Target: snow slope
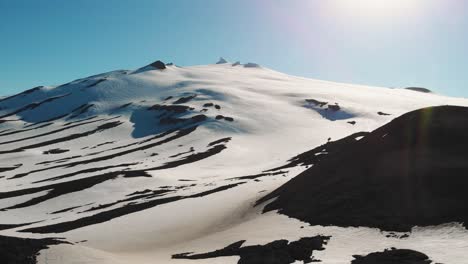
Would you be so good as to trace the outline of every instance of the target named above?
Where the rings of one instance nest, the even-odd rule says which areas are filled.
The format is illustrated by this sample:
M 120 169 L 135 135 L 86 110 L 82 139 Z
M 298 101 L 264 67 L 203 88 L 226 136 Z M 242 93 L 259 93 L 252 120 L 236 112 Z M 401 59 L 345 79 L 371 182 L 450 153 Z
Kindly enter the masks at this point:
M 187 67 L 169 66 L 162 70 L 147 66 L 133 71 L 121 70 L 88 77 L 55 87 L 39 87 L 0 100 L 0 209 L 1 235 L 36 238 L 59 237 L 74 244 L 55 245 L 42 251 L 37 260 L 41 263 L 236 263 L 236 257 L 201 260 L 171 259 L 171 255 L 184 252 L 208 252 L 241 240 L 247 240 L 246 245 L 263 244 L 279 239 L 292 239 L 320 234 L 332 236 L 326 250 L 315 253 L 325 263 L 350 263 L 353 254 L 365 254 L 392 246 L 421 249 L 435 261 L 445 263 L 463 263 L 468 243 L 468 232 L 458 225 L 418 229 L 407 239 L 388 238 L 379 230 L 363 228 L 313 227 L 299 228 L 305 224 L 272 212 L 261 215 L 261 208 L 252 206 L 257 200 L 306 169 L 301 165 L 267 173 L 263 172 L 286 164 L 290 158 L 332 140 L 336 140 L 360 131 L 370 131 L 409 111 L 435 105 L 468 105 L 468 100 L 403 89 L 380 88 L 329 82 L 290 76 L 251 63 L 247 65 L 223 63 L 219 64 Z

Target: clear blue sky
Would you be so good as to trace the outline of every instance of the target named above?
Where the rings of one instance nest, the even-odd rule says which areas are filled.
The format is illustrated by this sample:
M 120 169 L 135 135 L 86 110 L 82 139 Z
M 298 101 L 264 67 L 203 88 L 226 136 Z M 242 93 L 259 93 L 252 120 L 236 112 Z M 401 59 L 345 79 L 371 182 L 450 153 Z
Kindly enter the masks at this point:
M 74 1 L 54 0 L 0 0 L 0 95 L 11 94 L 37 85 L 56 85 L 81 77 L 117 69 L 134 69 L 158 59 L 182 65 L 210 64 L 216 61 L 220 55 L 232 61 L 251 61 L 290 74 L 335 81 L 393 87 L 418 86 L 426 87 L 447 95 L 468 97 L 468 1 L 460 0 L 234 0 L 111 0 L 78 0 Z

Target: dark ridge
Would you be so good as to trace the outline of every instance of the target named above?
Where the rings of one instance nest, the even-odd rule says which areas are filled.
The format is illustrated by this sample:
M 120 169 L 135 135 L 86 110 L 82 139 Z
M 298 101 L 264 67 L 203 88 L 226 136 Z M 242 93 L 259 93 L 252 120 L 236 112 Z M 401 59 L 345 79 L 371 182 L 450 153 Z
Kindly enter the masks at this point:
M 303 106 L 309 109 L 313 110 L 320 114 L 322 117 L 327 119 L 331 121 L 343 120 L 348 119 L 355 117 L 356 116 L 352 113 L 348 112 L 344 110 L 336 103 L 333 105 L 326 102 L 321 102 L 314 99 L 306 99 L 307 103 Z M 324 106 L 327 105 L 326 107 Z
M 35 87 L 22 92 L 12 96 L 6 97 L 2 99 L 0 99 L 0 103 L 17 97 L 22 96 L 33 93 L 33 92 L 38 91 L 45 86 L 37 86 L 39 87 Z
M 184 113 L 190 110 L 190 108 L 189 106 L 181 105 L 161 105 L 157 104 L 148 108 L 148 110 L 158 110 L 171 112 L 180 113 Z
M 18 224 L 0 224 L 0 230 L 5 230 L 21 227 L 41 222 L 42 221 L 35 221 L 37 222 L 33 222 Z
M 63 115 L 57 116 L 44 120 L 29 124 L 23 127 L 26 128 L 27 128 L 38 125 L 39 124 L 45 123 L 49 123 L 49 124 L 39 127 L 34 128 L 34 129 L 39 128 L 49 125 L 53 124 L 48 122 L 50 122 L 58 120 L 67 116 L 69 114 L 65 114 Z
M 94 203 L 90 203 L 88 204 L 77 206 L 69 207 L 64 209 L 52 212 L 49 214 L 57 214 L 71 211 L 75 209 L 79 208 L 93 204 Z
M 56 181 L 61 179 L 68 178 L 78 175 L 86 173 L 91 173 L 105 170 L 110 169 L 122 167 L 127 167 L 136 165 L 140 164 L 137 162 L 133 162 L 135 163 L 127 163 L 116 165 L 112 165 L 100 167 L 96 167 L 85 169 L 75 172 L 62 175 L 48 178 L 46 179 L 33 182 L 34 184 L 37 183 L 41 183 L 51 181 Z
M 36 108 L 46 103 L 51 102 L 58 99 L 65 97 L 71 94 L 72 93 L 68 93 L 68 94 L 61 95 L 53 97 L 51 97 L 39 102 L 35 102 L 22 107 L 14 111 L 4 115 L 0 116 L 0 118 L 3 118 L 11 116 L 27 110 L 31 110 Z
M 24 164 L 19 164 L 9 167 L 0 167 L 0 173 L 3 172 L 11 171 L 16 169 L 22 166 Z
M 166 69 L 166 67 L 165 63 L 161 62 L 163 61 L 157 60 L 159 61 L 156 61 L 150 64 L 150 66 L 151 66 L 157 69 L 161 70 Z
M 31 239 L 11 237 L 4 236 L 0 236 L 0 258 L 3 264 L 36 264 L 38 255 L 41 250 L 46 249 L 51 245 L 55 245 L 65 243 L 52 238 L 40 239 Z
M 173 190 L 169 190 L 165 189 L 167 190 L 158 190 L 152 191 L 149 193 L 142 193 L 138 195 L 134 193 L 130 195 L 131 197 L 113 202 L 111 203 L 103 204 L 99 204 L 99 205 L 86 210 L 79 213 L 91 212 L 97 210 L 101 210 L 116 205 L 120 203 L 129 202 L 141 199 L 150 199 L 174 192 Z
M 103 78 L 99 79 L 96 81 L 86 86 L 84 89 L 93 87 L 107 80 L 106 78 Z
M 258 203 L 264 202 L 272 198 L 277 198 L 265 207 L 264 211 L 278 210 L 278 212 L 314 225 L 353 227 L 365 226 L 388 231 L 409 232 L 415 226 L 430 226 L 453 222 L 468 224 L 468 155 L 466 148 L 468 141 L 468 108 L 452 106 L 428 107 L 407 113 L 372 132 L 358 141 L 352 140 L 337 151 L 326 156 L 311 168 L 300 174 L 262 199 Z
M 426 88 L 418 87 L 408 87 L 404 89 L 420 92 L 425 93 L 432 93 L 432 91 Z
M 184 199 L 194 198 L 206 196 L 211 194 L 233 188 L 244 183 L 239 183 L 222 186 L 209 191 L 187 196 L 177 196 L 158 199 L 140 203 L 130 203 L 124 206 L 99 213 L 86 217 L 66 222 L 45 226 L 26 229 L 20 231 L 20 232 L 43 233 L 61 233 L 83 227 L 106 222 L 118 217 L 141 211 L 164 204 Z
M 153 192 L 153 190 L 147 189 L 140 191 L 136 191 L 127 195 L 128 196 L 132 196 L 136 195 L 145 194 L 152 192 Z
M 32 173 L 44 171 L 52 169 L 65 167 L 68 168 L 80 165 L 93 163 L 118 157 L 131 153 L 136 152 L 147 149 L 164 144 L 189 134 L 196 130 L 196 126 L 180 130 L 176 130 L 177 134 L 166 139 L 156 142 L 139 147 L 103 156 L 90 159 L 73 162 L 68 163 L 49 167 L 41 169 L 35 170 L 13 176 L 11 179 L 24 177 Z M 163 134 L 155 136 L 155 138 L 160 138 L 167 133 L 163 133 Z M 175 131 L 170 131 L 173 132 Z
M 82 157 L 88 157 L 97 155 L 102 153 L 119 149 L 121 149 L 136 145 L 140 145 L 168 135 L 177 131 L 177 129 L 172 129 L 174 130 L 167 131 L 163 133 L 161 133 L 148 139 L 143 140 L 132 143 L 125 145 L 116 147 L 101 151 L 90 153 L 87 154 L 83 156 L 79 155 L 61 159 L 42 162 L 35 164 L 37 165 L 41 164 L 58 163 L 62 163 L 72 159 L 74 159 Z M 82 148 L 82 149 L 86 149 L 90 147 L 84 147 L 86 148 Z
M 0 151 L 0 154 L 3 154 L 19 152 L 23 151 L 27 149 L 32 149 L 46 146 L 64 142 L 74 140 L 78 138 L 84 137 L 97 133 L 113 128 L 120 126 L 120 125 L 124 123 L 119 121 L 113 121 L 115 122 L 104 123 L 106 124 L 99 125 L 96 129 L 81 133 L 73 134 L 64 137 L 58 138 L 51 140 L 42 142 L 27 146 L 25 146 L 18 148 L 10 150 L 2 151 Z M 0 143 L 0 145 L 4 144 L 6 143 Z
M 227 143 L 233 138 L 229 137 L 225 137 L 227 138 L 223 138 L 212 142 L 208 144 L 208 148 L 209 147 L 222 143 Z
M 0 199 L 10 198 L 13 197 L 36 193 L 44 191 L 48 191 L 47 194 L 37 197 L 31 199 L 25 202 L 8 207 L 1 210 L 7 210 L 27 207 L 29 206 L 36 205 L 45 201 L 67 194 L 84 190 L 92 187 L 103 182 L 115 179 L 120 176 L 124 177 L 129 175 L 133 176 L 138 172 L 142 177 L 146 177 L 148 174 L 143 171 L 116 171 L 70 181 L 43 186 L 12 191 L 0 193 Z
M 84 103 L 70 111 L 70 113 L 73 113 L 82 109 L 89 105 L 88 103 Z
M 47 165 L 51 163 L 62 163 L 72 159 L 75 159 L 83 156 L 79 155 L 75 155 L 77 156 L 73 156 L 59 159 L 55 160 L 46 161 L 37 163 L 34 165 Z
M 267 172 L 285 169 L 294 167 L 299 166 L 310 166 L 320 162 L 325 156 L 339 152 L 344 148 L 353 142 L 357 141 L 358 138 L 370 134 L 367 132 L 358 132 L 342 139 L 335 141 L 330 141 L 320 146 L 313 149 L 300 154 L 296 156 L 289 160 L 287 164 L 276 168 L 271 169 L 266 171 Z
M 54 148 L 56 149 L 52 149 L 45 151 L 43 151 L 43 154 L 47 155 L 50 154 L 59 154 L 71 151 L 67 149 Z
M 192 154 L 175 161 L 168 162 L 161 166 L 150 168 L 146 170 L 159 170 L 178 167 L 179 166 L 191 163 L 210 157 L 219 153 L 223 150 L 227 148 L 225 145 L 217 145 L 213 147 L 204 152 L 200 152 Z
M 58 129 L 51 131 L 39 134 L 32 136 L 22 138 L 18 139 L 1 142 L 0 141 L 0 145 L 19 142 L 31 139 L 42 137 L 57 133 L 76 127 L 88 124 L 95 123 L 101 121 L 108 121 L 116 118 L 110 118 L 108 119 L 100 119 L 92 121 L 82 123 L 71 126 L 66 126 L 68 127 Z
M 70 115 L 69 119 L 72 119 L 77 117 L 85 113 L 92 107 L 94 107 L 94 104 L 87 104 L 78 111 L 72 115 Z
M 5 129 L 0 132 L 1 133 L 5 133 L 9 131 L 10 131 L 14 130 L 10 128 L 11 129 Z
M 174 259 L 188 259 L 193 260 L 232 256 L 240 256 L 238 263 L 247 264 L 289 264 L 294 263 L 297 261 L 303 261 L 304 263 L 319 262 L 319 260 L 315 259 L 312 255 L 314 251 L 323 251 L 325 246 L 331 237 L 319 236 L 315 237 L 306 237 L 296 241 L 290 242 L 287 240 L 277 240 L 264 245 L 258 245 L 242 247 L 245 242 L 245 240 L 238 241 L 222 249 L 206 253 L 197 254 L 187 253 L 176 254 L 171 257 Z
M 334 104 L 336 105 L 330 105 L 329 103 L 328 108 L 328 109 L 332 111 L 339 111 L 341 109 L 339 105 L 336 103 Z
M 115 109 L 114 110 L 114 111 L 119 110 L 126 108 L 134 103 L 132 102 L 128 103 L 127 103 L 120 106 Z
M 306 102 L 309 103 L 313 104 L 320 107 L 323 107 L 328 104 L 328 102 L 324 102 L 313 99 L 305 99 Z
M 115 143 L 115 141 L 110 141 L 102 143 L 101 143 L 94 146 L 89 149 L 94 149 L 99 147 L 102 146 Z
M 212 103 L 206 103 L 202 106 L 205 107 L 212 107 L 215 105 Z
M 428 256 L 422 253 L 413 250 L 405 249 L 393 249 L 389 250 L 386 250 L 382 252 L 377 252 L 371 253 L 365 256 L 353 255 L 354 259 L 351 263 L 354 264 L 428 264 L 432 263 Z
M 92 116 L 90 117 L 74 121 L 66 122 L 68 123 L 63 124 L 63 126 L 68 126 L 74 124 L 79 123 L 90 120 L 97 118 L 99 116 Z M 98 121 L 105 120 L 111 120 L 115 118 L 119 118 L 121 116 L 117 116 L 112 118 L 106 119 L 101 119 Z
M 198 95 L 191 95 L 189 96 L 180 98 L 174 102 L 172 103 L 175 104 L 183 104 L 188 102 L 195 98 Z
M 278 175 L 282 174 L 286 174 L 288 172 L 286 171 L 276 171 L 278 172 L 268 173 L 262 173 L 254 175 L 243 176 L 239 177 L 228 178 L 227 180 L 251 180 L 256 179 L 261 177 L 270 176 Z
M 234 120 L 234 118 L 230 117 L 224 117 L 224 121 L 225 120 L 229 122 L 233 122 Z
M 379 111 L 377 114 L 383 116 L 387 116 L 392 115 L 387 113 L 381 112 Z
M 23 120 L 15 119 L 14 120 L 12 119 L 8 120 L 0 120 L 0 124 L 2 124 L 8 122 L 18 122 Z
M 169 100 L 173 98 L 173 96 L 169 96 L 165 98 L 164 101 L 165 101 Z
M 189 118 L 185 118 L 169 117 L 161 118 L 159 121 L 160 124 L 169 125 L 174 125 L 176 124 L 181 125 L 181 124 L 189 122 L 189 123 L 198 122 L 202 122 L 206 120 L 208 116 L 201 114 L 200 115 L 196 115 Z
M 169 156 L 169 158 L 173 158 L 181 156 L 185 154 L 191 153 L 194 152 L 194 148 L 192 146 L 188 151 L 179 153 L 171 156 Z

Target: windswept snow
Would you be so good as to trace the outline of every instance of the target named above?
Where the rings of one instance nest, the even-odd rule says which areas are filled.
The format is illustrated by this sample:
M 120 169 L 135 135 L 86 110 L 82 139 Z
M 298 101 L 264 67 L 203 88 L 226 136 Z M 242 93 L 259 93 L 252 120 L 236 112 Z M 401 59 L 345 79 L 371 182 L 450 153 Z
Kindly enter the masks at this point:
M 252 63 L 237 67 L 227 63 L 186 67 L 169 66 L 162 69 L 147 66 L 136 70 L 120 70 L 83 78 L 55 87 L 37 87 L 0 101 L 0 178 L 2 185 L 0 192 L 0 224 L 27 224 L 22 226 L 0 230 L 1 235 L 36 238 L 60 237 L 73 244 L 54 245 L 40 253 L 39 263 L 173 263 L 236 263 L 239 257 L 227 257 L 204 260 L 171 259 L 171 255 L 183 252 L 210 252 L 241 240 L 246 240 L 245 245 L 263 245 L 281 239 L 296 241 L 302 237 L 331 236 L 329 244 L 315 255 L 326 263 L 350 263 L 354 254 L 364 255 L 391 247 L 414 249 L 428 255 L 434 261 L 453 264 L 465 262 L 460 255 L 468 246 L 467 231 L 460 227 L 440 227 L 418 231 L 405 240 L 388 238 L 377 230 L 365 228 L 309 227 L 303 223 L 271 212 L 262 216 L 260 207 L 253 208 L 255 201 L 283 184 L 304 170 L 309 164 L 296 164 L 277 173 L 263 172 L 286 165 L 292 157 L 326 143 L 328 139 L 336 140 L 358 132 L 374 130 L 408 111 L 435 105 L 468 105 L 468 100 L 412 91 L 336 83 L 291 76 Z M 327 102 L 328 106 L 312 105 L 307 99 Z

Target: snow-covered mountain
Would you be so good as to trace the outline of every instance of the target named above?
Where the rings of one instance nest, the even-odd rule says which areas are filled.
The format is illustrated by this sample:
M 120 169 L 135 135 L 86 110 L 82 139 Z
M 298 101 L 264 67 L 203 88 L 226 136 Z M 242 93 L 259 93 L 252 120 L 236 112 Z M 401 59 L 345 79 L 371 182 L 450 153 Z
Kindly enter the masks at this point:
M 235 263 L 248 252 L 271 247 L 277 240 L 285 251 L 295 250 L 297 245 L 325 263 L 351 263 L 355 255 L 365 255 L 392 247 L 415 250 L 426 254 L 436 263 L 467 263 L 468 231 L 458 223 L 432 227 L 415 227 L 411 233 L 397 233 L 359 225 L 352 227 L 311 225 L 272 211 L 263 213 L 263 208 L 271 199 L 255 206 L 259 200 L 320 161 L 327 151 L 316 148 L 357 133 L 373 131 L 407 112 L 430 106 L 451 105 L 468 106 L 468 100 L 407 89 L 380 88 L 315 80 L 287 75 L 255 64 L 228 63 L 224 60 L 212 65 L 181 67 L 156 62 L 136 70 L 120 70 L 83 78 L 55 87 L 37 87 L 13 96 L 0 99 L 0 235 L 45 240 L 33 249 L 41 252 L 36 261 L 45 263 Z M 205 253 L 229 246 L 228 253 L 192 258 L 183 252 Z M 32 244 L 31 240 L 19 240 L 16 250 L 24 253 L 21 243 Z M 319 150 L 304 160 L 300 155 L 314 149 Z M 59 238 L 67 243 L 56 244 L 49 238 Z M 293 261 L 307 260 L 296 257 Z M 356 138 L 368 135 L 361 133 Z

